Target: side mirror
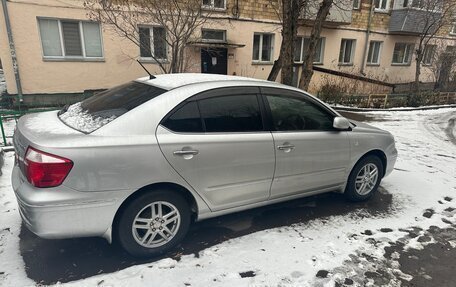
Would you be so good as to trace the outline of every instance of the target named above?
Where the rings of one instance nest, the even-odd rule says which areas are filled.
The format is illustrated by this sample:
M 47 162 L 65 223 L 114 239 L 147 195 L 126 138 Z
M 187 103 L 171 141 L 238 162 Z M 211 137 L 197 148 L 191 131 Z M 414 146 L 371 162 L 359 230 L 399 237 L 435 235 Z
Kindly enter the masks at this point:
M 346 118 L 342 117 L 335 117 L 333 123 L 333 127 L 338 130 L 349 130 L 351 127 L 350 123 Z

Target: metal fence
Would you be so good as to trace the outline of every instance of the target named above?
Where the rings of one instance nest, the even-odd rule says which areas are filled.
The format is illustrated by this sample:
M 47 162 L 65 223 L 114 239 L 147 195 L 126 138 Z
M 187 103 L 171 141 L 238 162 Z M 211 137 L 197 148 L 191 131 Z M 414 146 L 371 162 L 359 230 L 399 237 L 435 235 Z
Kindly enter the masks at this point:
M 327 97 L 322 99 L 329 103 L 361 108 L 380 108 L 385 109 L 385 108 L 408 107 L 414 107 L 434 105 L 443 105 L 456 104 L 456 92 L 446 92 L 444 93 L 424 93 L 420 95 L 408 94 L 381 94 L 359 95 L 340 95 L 333 97 Z

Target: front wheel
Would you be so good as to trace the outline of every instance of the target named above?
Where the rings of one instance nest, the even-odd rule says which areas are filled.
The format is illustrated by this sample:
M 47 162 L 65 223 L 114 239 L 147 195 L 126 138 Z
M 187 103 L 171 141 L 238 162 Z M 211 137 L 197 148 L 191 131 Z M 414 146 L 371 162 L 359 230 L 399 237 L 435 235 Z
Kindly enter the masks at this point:
M 161 254 L 171 249 L 183 239 L 189 228 L 191 215 L 189 206 L 183 197 L 172 191 L 165 190 L 161 191 L 153 191 L 144 194 L 138 197 L 129 203 L 122 213 L 118 221 L 117 228 L 117 238 L 120 244 L 126 251 L 132 255 L 142 257 L 148 257 Z
M 364 201 L 370 198 L 377 190 L 383 176 L 383 165 L 381 161 L 378 157 L 374 156 L 367 156 L 359 161 L 355 166 L 350 174 L 345 192 L 347 198 L 352 201 Z

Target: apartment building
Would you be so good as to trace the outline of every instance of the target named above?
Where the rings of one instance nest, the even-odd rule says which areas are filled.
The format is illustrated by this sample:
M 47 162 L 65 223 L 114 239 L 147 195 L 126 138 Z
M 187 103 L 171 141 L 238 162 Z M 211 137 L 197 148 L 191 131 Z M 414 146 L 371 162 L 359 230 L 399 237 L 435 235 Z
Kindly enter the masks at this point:
M 84 91 L 108 88 L 132 80 L 145 74 L 144 70 L 135 62 L 137 58 L 153 73 L 162 73 L 153 58 L 161 58 L 165 63 L 169 55 L 169 50 L 159 36 L 167 35 L 166 29 L 150 23 L 137 23 L 141 42 L 149 43 L 139 47 L 115 32 L 112 27 L 89 20 L 82 0 L 1 0 L 3 5 L 0 15 L 0 53 L 7 84 L 7 93 L 14 95 L 19 94 L 26 100 L 48 99 L 50 95 L 81 95 Z M 350 0 L 347 9 L 332 9 L 323 29 L 314 64 L 326 69 L 370 78 L 390 83 L 404 83 L 413 81 L 415 68 L 414 53 L 419 34 L 415 20 L 430 12 L 420 9 L 418 0 Z M 211 13 L 211 19 L 206 22 L 187 48 L 187 72 L 214 73 L 245 76 L 266 79 L 279 52 L 281 41 L 281 27 L 277 12 L 278 0 L 202 0 L 201 5 Z M 311 16 L 302 15 L 298 31 L 298 40 L 295 45 L 295 59 L 297 66 L 302 61 L 310 32 Z M 438 46 L 433 44 L 427 47 L 421 82 L 435 81 L 435 72 L 430 68 Z M 448 27 L 438 34 L 444 49 L 454 49 L 456 45 L 456 27 Z M 311 85 L 311 91 L 316 92 L 328 74 L 316 72 Z M 295 68 L 295 79 L 299 78 L 299 68 Z M 5 24 L 9 18 L 10 26 Z

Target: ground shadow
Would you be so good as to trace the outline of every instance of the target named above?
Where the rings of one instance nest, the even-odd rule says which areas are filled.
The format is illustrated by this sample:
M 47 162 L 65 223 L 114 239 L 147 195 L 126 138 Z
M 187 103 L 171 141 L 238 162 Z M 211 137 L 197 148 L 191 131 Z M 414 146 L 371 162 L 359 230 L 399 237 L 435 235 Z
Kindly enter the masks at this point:
M 41 284 L 50 284 L 58 282 L 66 282 L 86 278 L 97 274 L 114 272 L 136 264 L 153 262 L 165 257 L 170 257 L 178 260 L 182 254 L 194 254 L 199 257 L 199 251 L 232 238 L 238 237 L 259 231 L 299 223 L 305 223 L 312 219 L 351 214 L 355 220 L 360 217 L 370 217 L 383 216 L 391 212 L 392 202 L 392 195 L 380 187 L 380 192 L 376 193 L 372 199 L 363 203 L 351 203 L 346 201 L 343 195 L 332 193 L 300 199 L 207 220 L 194 224 L 183 243 L 173 251 L 161 257 L 145 260 L 139 260 L 128 255 L 115 245 L 111 245 L 101 238 L 90 238 L 59 240 L 42 240 L 23 227 L 20 234 L 20 251 L 25 263 L 25 269 L 28 277 Z

